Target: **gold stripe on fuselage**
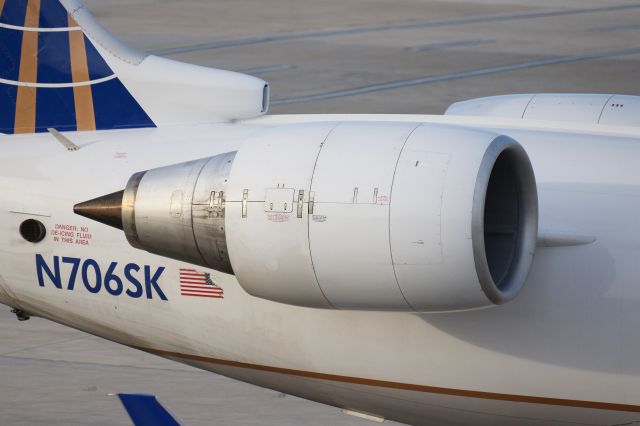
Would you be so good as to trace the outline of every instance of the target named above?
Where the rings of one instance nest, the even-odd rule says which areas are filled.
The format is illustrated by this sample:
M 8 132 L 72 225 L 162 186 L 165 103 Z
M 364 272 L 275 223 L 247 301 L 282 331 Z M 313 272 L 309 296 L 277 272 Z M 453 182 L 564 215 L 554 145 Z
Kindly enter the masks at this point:
M 410 391 L 489 400 L 536 404 L 602 410 L 640 413 L 640 405 L 606 402 L 523 395 L 470 390 L 397 382 L 316 372 L 255 364 L 214 358 L 198 355 L 187 354 L 143 347 L 133 347 L 140 350 L 167 358 L 192 361 L 279 374 L 327 381 Z
M 17 92 L 14 131 L 16 134 L 21 133 L 34 133 L 36 125 L 36 87 L 19 86 Z M 38 32 L 32 31 L 23 31 L 19 77 L 19 82 L 33 83 L 37 83 L 38 51 Z M 39 27 L 40 7 L 40 0 L 28 0 L 24 27 L 30 27 L 35 28 Z
M 82 31 L 69 31 L 72 80 L 74 83 L 90 81 L 89 75 L 86 46 L 84 39 L 84 35 Z M 95 130 L 96 128 L 94 107 L 91 86 L 73 87 L 76 116 L 77 130 L 80 131 Z M 70 15 L 68 19 L 70 28 L 77 25 Z

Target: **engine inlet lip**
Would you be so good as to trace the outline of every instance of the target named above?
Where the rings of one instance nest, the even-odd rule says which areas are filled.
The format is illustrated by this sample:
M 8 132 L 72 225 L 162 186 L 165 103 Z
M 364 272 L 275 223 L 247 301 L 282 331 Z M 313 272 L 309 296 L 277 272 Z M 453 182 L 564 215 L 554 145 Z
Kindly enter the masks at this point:
M 482 291 L 491 302 L 497 305 L 503 304 L 515 298 L 523 287 L 531 267 L 536 247 L 538 227 L 538 201 L 536 184 L 533 169 L 529 158 L 526 152 L 518 142 L 506 136 L 499 136 L 491 142 L 482 160 L 475 187 L 472 211 L 472 246 L 476 270 Z M 490 270 L 485 243 L 485 206 L 490 177 L 498 159 L 502 153 L 508 153 L 518 190 L 518 208 L 519 212 L 518 227 L 518 236 L 514 256 L 507 273 L 500 283 L 495 283 Z

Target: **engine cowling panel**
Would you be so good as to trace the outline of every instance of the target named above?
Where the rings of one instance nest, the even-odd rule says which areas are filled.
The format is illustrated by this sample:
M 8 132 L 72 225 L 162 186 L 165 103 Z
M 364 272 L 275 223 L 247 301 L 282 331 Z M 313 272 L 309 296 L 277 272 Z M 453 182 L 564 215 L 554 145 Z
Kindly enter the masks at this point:
M 328 122 L 288 126 L 270 131 L 244 143 L 239 151 L 135 174 L 124 190 L 122 212 L 123 226 L 131 245 L 168 257 L 235 274 L 242 288 L 254 296 L 294 305 L 321 308 L 432 312 L 473 309 L 501 304 L 513 299 L 525 283 L 535 250 L 537 231 L 537 192 L 531 164 L 523 148 L 513 139 L 483 131 L 447 126 L 408 123 Z

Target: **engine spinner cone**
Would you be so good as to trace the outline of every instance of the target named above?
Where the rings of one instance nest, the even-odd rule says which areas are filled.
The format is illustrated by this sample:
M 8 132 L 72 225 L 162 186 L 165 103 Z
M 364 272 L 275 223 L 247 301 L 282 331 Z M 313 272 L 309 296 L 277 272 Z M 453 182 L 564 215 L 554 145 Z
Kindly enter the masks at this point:
M 75 205 L 73 211 L 77 214 L 118 229 L 123 230 L 122 211 L 122 204 L 124 191 L 119 191 L 80 203 Z

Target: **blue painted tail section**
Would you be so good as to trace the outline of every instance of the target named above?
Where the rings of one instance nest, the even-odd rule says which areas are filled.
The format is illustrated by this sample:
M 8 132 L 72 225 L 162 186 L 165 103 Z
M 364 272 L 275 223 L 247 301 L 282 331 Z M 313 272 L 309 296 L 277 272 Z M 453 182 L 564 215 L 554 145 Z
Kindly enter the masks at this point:
M 123 128 L 156 127 L 154 122 L 118 77 L 84 32 L 58 0 L 0 0 L 0 133 L 8 134 L 45 132 L 49 128 L 68 131 L 83 130 L 103 130 Z
M 179 424 L 159 402 L 154 395 L 142 394 L 117 394 L 135 426 L 180 426 Z

